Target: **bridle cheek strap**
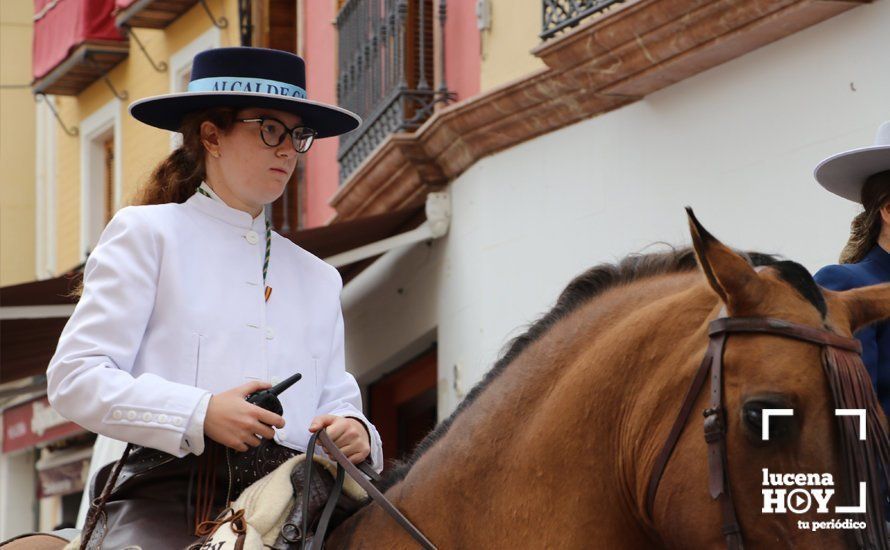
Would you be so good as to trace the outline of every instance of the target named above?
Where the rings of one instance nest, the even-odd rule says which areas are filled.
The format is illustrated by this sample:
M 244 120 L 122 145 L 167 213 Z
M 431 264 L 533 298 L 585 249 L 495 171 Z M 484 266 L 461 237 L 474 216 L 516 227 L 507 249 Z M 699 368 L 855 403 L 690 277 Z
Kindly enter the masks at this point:
M 719 502 L 723 517 L 722 532 L 730 549 L 739 550 L 743 548 L 740 528 L 726 475 L 727 467 L 725 441 L 726 430 L 722 402 L 722 358 L 727 336 L 725 330 L 716 333 L 711 332 L 707 351 L 684 398 L 683 404 L 662 450 L 658 457 L 648 484 L 646 507 L 647 514 L 651 519 L 654 508 L 654 502 L 660 480 L 704 383 L 710 374 L 711 385 L 709 407 L 703 411 L 704 421 L 704 434 L 707 445 L 709 479 L 708 486 L 711 497 Z
M 723 355 L 728 334 L 737 332 L 770 334 L 817 344 L 824 347 L 826 369 L 837 406 L 852 401 L 838 398 L 838 389 L 852 385 L 832 382 L 832 357 L 844 356 L 843 362 L 854 365 L 849 370 L 868 381 L 860 356 L 861 346 L 858 340 L 841 336 L 829 331 L 772 318 L 736 318 L 722 317 L 709 323 L 709 344 L 703 359 L 689 388 L 666 441 L 656 460 L 647 488 L 646 501 L 646 514 L 651 519 L 653 515 L 654 503 L 660 480 L 709 373 L 711 384 L 708 408 L 704 410 L 704 434 L 708 447 L 709 494 L 720 503 L 723 520 L 722 532 L 729 550 L 741 550 L 744 546 L 727 476 L 726 419 L 723 403 Z M 875 413 L 870 436 L 881 452 L 877 453 L 886 472 L 888 449 L 886 427 Z M 883 508 L 880 504 L 880 481 L 871 484 L 878 496 L 872 495 L 871 509 L 876 519 L 880 519 Z M 879 530 L 880 536 L 865 535 L 883 549 L 885 545 L 873 539 L 885 539 L 883 521 L 869 521 L 869 531 Z M 871 394 L 872 401 L 877 402 L 869 382 L 865 388 L 861 383 L 854 383 L 852 392 L 856 395 Z M 874 462 L 858 452 L 859 459 Z M 854 422 L 850 417 L 840 417 L 842 421 Z M 851 376 L 845 373 L 839 380 L 846 380 Z M 865 471 L 878 469 L 862 465 Z
M 727 338 L 727 332 L 710 334 L 708 359 L 709 367 L 705 367 L 710 373 L 711 384 L 709 408 L 703 411 L 704 421 L 704 434 L 708 449 L 709 490 L 711 497 L 720 503 L 723 519 L 722 532 L 726 540 L 728 549 L 741 550 L 743 546 L 741 533 L 727 477 L 726 426 L 722 395 L 723 352 Z

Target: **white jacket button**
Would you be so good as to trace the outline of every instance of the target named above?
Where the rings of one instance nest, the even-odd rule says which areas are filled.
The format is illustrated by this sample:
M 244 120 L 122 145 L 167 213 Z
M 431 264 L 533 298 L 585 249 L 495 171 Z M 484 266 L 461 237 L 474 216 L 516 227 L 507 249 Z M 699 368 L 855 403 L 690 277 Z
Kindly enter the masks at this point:
M 157 419 L 158 422 L 162 424 L 167 423 L 168 418 L 166 414 L 160 414 Z
M 137 418 L 137 414 L 135 410 L 131 410 L 129 411 L 128 411 L 126 416 L 128 420 L 132 421 L 136 419 Z
M 174 417 L 172 422 L 174 426 L 181 426 L 182 422 L 182 419 L 179 417 Z
M 123 417 L 123 413 L 119 410 L 115 410 L 112 414 L 112 418 L 115 420 L 119 420 Z
M 270 340 L 274 338 L 274 331 L 272 327 L 266 327 L 265 335 L 266 339 Z
M 244 235 L 247 241 L 251 244 L 255 244 L 259 241 L 259 237 L 257 233 L 255 231 L 251 230 Z
M 142 416 L 142 420 L 145 422 L 151 422 L 152 420 L 152 414 L 148 412 L 144 412 Z

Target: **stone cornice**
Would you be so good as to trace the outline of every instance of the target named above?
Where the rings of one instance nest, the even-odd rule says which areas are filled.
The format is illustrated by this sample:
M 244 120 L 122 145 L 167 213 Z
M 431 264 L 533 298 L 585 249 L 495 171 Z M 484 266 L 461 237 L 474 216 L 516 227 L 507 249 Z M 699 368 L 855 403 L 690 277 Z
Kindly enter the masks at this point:
M 533 51 L 548 67 L 474 97 L 438 110 L 417 132 L 392 134 L 367 158 L 328 202 L 338 211 L 332 222 L 398 209 L 443 186 L 485 156 L 590 117 L 621 107 L 656 91 L 822 21 L 868 1 L 794 0 L 638 0 L 627 2 L 561 36 L 539 45 Z

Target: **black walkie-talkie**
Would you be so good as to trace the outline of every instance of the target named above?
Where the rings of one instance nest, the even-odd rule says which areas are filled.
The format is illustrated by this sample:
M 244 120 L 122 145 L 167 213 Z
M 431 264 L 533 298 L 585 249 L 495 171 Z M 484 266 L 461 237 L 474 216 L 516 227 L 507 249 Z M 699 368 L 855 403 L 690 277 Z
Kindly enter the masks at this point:
M 268 389 L 258 391 L 247 396 L 246 401 L 282 416 L 283 408 L 277 396 L 301 379 L 301 373 L 297 373 L 292 376 Z

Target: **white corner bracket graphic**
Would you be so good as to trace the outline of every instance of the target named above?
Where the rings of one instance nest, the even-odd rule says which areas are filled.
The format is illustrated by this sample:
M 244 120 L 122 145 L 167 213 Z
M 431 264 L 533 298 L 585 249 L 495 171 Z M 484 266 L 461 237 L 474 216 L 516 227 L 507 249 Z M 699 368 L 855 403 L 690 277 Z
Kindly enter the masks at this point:
M 834 509 L 837 514 L 861 514 L 866 513 L 866 490 L 867 482 L 859 482 L 859 504 L 856 506 L 838 506 Z
M 859 416 L 859 441 L 866 441 L 866 409 L 835 409 L 835 416 Z
M 763 418 L 762 421 L 762 432 L 761 436 L 763 441 L 769 441 L 769 421 L 772 416 L 793 416 L 793 409 L 762 409 Z
M 447 234 L 450 225 L 451 213 L 451 207 L 450 196 L 448 192 L 434 192 L 428 194 L 426 198 L 426 221 L 415 229 L 357 248 L 325 258 L 324 261 L 336 267 L 340 267 L 402 247 L 424 241 L 440 238 Z

